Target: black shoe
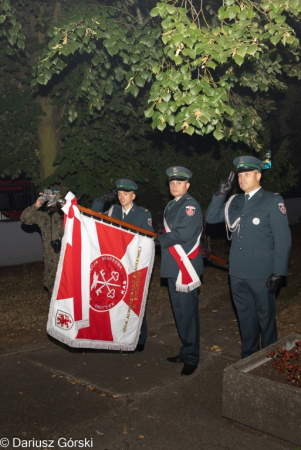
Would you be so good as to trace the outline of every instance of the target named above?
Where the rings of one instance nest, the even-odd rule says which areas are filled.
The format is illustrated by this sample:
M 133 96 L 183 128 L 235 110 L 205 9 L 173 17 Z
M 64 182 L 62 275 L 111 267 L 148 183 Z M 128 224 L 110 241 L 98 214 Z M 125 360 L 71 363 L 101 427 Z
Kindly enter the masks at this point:
M 183 368 L 181 372 L 181 375 L 185 375 L 187 376 L 193 374 L 194 372 L 197 368 L 197 366 L 188 364 L 185 363 Z
M 167 358 L 168 361 L 174 363 L 179 363 L 183 362 L 182 357 L 181 359 L 180 355 L 175 356 L 177 357 L 171 357 Z
M 140 352 L 144 351 L 145 345 L 143 344 L 137 344 L 136 351 L 139 352 Z

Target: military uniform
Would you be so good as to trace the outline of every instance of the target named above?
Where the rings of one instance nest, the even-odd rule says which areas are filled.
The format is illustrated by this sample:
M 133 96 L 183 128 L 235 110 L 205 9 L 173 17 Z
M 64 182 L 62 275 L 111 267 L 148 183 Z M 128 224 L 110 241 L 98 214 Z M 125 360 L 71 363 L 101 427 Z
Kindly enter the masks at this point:
M 149 231 L 153 231 L 152 221 L 152 217 L 150 211 L 133 203 L 132 207 L 130 209 L 127 214 L 125 214 L 121 205 L 113 205 L 108 211 L 104 213 L 112 217 L 117 219 L 122 220 L 127 223 L 143 228 Z M 138 188 L 137 184 L 131 180 L 123 179 L 121 180 L 116 180 L 115 183 L 117 190 L 131 191 L 135 192 Z M 143 349 L 147 338 L 147 330 L 146 313 L 144 316 L 141 327 L 137 348 Z M 94 200 L 91 209 L 97 212 L 103 213 L 105 202 L 103 199 L 99 198 Z
M 145 229 L 150 231 L 154 231 L 152 225 L 152 217 L 150 211 L 133 203 L 133 205 L 128 214 L 124 215 L 122 207 L 119 205 L 113 205 L 105 214 L 109 215 L 109 216 L 117 219 L 122 220 L 128 223 Z M 105 203 L 98 199 L 94 199 L 91 209 L 97 212 L 103 213 Z
M 54 212 L 50 210 L 41 210 L 34 204 L 26 209 L 21 213 L 20 219 L 24 224 L 29 225 L 37 224 L 40 228 L 42 237 L 44 254 L 44 264 L 43 283 L 51 295 L 53 289 L 60 253 L 61 252 L 55 253 L 51 243 L 52 241 L 61 240 L 63 233 L 63 215 L 58 212 Z
M 170 231 L 159 235 L 159 239 L 161 246 L 161 278 L 168 278 L 168 283 L 171 302 L 176 323 L 180 338 L 182 342 L 180 353 L 177 358 L 168 358 L 172 362 L 182 362 L 196 368 L 199 361 L 199 324 L 198 301 L 198 287 L 192 289 L 187 291 L 178 290 L 177 285 L 177 279 L 180 268 L 170 250 L 176 245 L 180 245 L 187 255 L 198 241 L 202 231 L 202 212 L 199 203 L 186 192 L 177 200 L 172 200 L 167 206 L 164 213 L 164 217 L 166 224 Z M 188 180 L 191 176 L 191 172 L 187 169 L 177 166 L 174 168 L 169 168 L 166 172 L 170 180 Z M 200 250 L 190 261 L 199 279 L 203 271 L 203 259 Z
M 212 201 L 207 210 L 206 219 L 207 223 L 217 223 L 225 221 L 226 214 L 228 217 L 228 223 L 232 228 L 232 240 L 229 261 L 229 271 L 232 293 L 238 316 L 242 340 L 242 357 L 248 356 L 260 349 L 260 333 L 261 335 L 261 344 L 263 348 L 277 340 L 277 335 L 275 315 L 275 294 L 270 294 L 267 284 L 270 275 L 286 276 L 288 271 L 288 265 L 291 243 L 291 235 L 283 199 L 280 195 L 266 191 L 260 187 L 248 201 L 245 194 L 236 195 L 225 205 L 225 196 L 213 195 Z M 244 157 L 247 163 L 258 158 Z M 246 166 L 245 171 L 252 170 L 252 166 Z M 238 164 L 237 158 L 233 163 Z M 240 167 L 244 167 L 242 161 Z

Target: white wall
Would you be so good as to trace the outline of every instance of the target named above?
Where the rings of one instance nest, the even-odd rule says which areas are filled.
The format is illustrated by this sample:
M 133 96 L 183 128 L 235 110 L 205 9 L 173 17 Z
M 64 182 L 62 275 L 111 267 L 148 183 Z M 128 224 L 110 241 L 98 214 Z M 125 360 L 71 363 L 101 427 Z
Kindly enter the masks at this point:
M 25 226 L 19 221 L 14 222 L 0 222 L 0 266 L 5 266 L 14 265 L 43 260 L 43 249 L 41 236 L 38 231 L 32 231 L 38 229 L 32 226 Z
M 43 261 L 43 251 L 42 240 L 40 234 L 34 226 L 26 226 L 19 222 L 0 222 L 0 266 L 16 265 L 26 263 L 38 261 Z M 292 198 L 290 199 L 285 199 L 285 204 L 287 209 L 288 219 L 291 226 L 301 221 L 301 198 Z

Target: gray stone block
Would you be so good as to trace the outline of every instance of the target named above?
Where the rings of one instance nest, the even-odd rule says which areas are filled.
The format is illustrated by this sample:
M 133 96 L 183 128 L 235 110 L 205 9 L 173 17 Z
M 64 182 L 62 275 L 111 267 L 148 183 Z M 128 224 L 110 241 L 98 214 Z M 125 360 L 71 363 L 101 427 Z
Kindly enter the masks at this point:
M 227 418 L 252 428 L 274 436 L 294 444 L 301 446 L 301 422 L 300 418 L 301 406 L 301 388 L 296 387 L 279 382 L 270 380 L 254 374 L 250 373 L 251 370 L 267 362 L 267 354 L 271 351 L 276 351 L 278 346 L 289 350 L 293 348 L 296 342 L 301 340 L 301 335 L 297 334 L 291 334 L 260 351 L 226 368 L 223 375 L 223 388 L 222 415 Z

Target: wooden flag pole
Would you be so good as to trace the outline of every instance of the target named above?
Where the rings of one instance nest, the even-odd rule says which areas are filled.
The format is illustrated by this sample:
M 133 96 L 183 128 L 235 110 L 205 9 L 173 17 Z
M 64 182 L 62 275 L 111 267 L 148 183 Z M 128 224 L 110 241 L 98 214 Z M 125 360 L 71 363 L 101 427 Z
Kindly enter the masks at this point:
M 154 238 L 158 235 L 155 233 L 140 227 L 130 224 L 126 222 L 109 216 L 78 205 L 77 204 L 78 209 L 82 212 L 89 215 L 118 225 L 146 235 Z

